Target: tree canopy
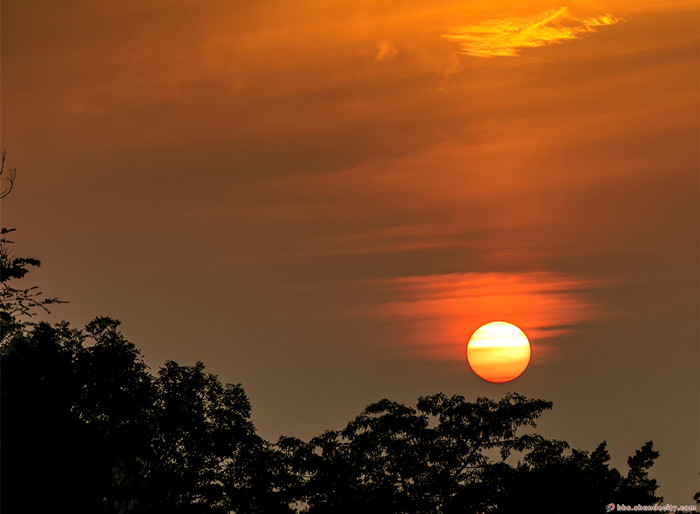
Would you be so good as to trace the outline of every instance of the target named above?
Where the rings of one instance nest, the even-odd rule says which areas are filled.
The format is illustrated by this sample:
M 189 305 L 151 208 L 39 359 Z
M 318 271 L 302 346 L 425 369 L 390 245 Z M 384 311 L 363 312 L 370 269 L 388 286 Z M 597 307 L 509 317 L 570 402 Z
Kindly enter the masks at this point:
M 537 418 L 553 404 L 512 393 L 496 400 L 437 394 L 420 398 L 414 408 L 386 399 L 371 404 L 341 430 L 327 431 L 307 442 L 289 436 L 272 443 L 259 438 L 250 419 L 251 405 L 240 384 L 224 384 L 200 362 L 188 367 L 169 360 L 154 374 L 147 368 L 137 348 L 118 331 L 118 321 L 100 316 L 80 331 L 65 323 L 54 325 L 39 323 L 17 331 L 2 346 L 2 512 L 41 512 L 64 504 L 64 512 L 231 512 L 250 513 L 285 512 L 336 513 L 364 511 L 393 513 L 520 512 L 594 512 L 607 503 L 652 504 L 661 500 L 649 471 L 658 455 L 649 441 L 629 459 L 629 469 L 623 473 L 609 466 L 610 456 L 604 442 L 591 452 L 569 448 L 567 442 L 548 439 L 534 432 Z

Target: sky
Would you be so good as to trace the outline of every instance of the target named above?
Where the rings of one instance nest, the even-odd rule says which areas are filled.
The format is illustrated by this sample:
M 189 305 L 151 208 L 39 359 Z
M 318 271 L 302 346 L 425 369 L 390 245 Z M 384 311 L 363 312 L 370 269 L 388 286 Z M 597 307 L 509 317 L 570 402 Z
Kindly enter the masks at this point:
M 47 295 L 69 300 L 48 317 L 81 325 L 98 315 L 115 316 L 154 372 L 168 358 L 188 365 L 200 360 L 225 382 L 242 383 L 253 404 L 253 420 L 261 436 L 274 440 L 282 434 L 308 438 L 344 425 L 370 403 L 385 398 L 413 405 L 418 397 L 439 392 L 497 399 L 510 391 L 555 402 L 539 423 L 543 433 L 589 451 L 606 439 L 616 467 L 626 468 L 626 458 L 650 439 L 662 455 L 653 469 L 666 501 L 689 505 L 700 486 L 700 351 L 699 22 L 696 1 L 544 1 L 364 0 L 294 1 L 165 0 L 102 2 L 83 0 L 3 0 L 2 5 L 2 145 L 18 174 L 15 189 L 2 203 L 2 225 L 15 227 L 16 254 L 41 258 L 43 267 L 29 276 Z M 465 358 L 466 342 L 477 327 L 494 320 L 515 323 L 531 338 L 530 367 L 513 382 L 490 384 L 471 372 Z

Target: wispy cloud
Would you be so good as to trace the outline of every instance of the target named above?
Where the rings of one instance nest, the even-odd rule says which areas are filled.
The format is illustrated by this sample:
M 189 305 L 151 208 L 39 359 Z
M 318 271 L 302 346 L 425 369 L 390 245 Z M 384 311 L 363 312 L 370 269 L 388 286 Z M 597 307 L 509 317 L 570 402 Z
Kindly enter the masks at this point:
M 375 57 L 375 61 L 379 62 L 392 59 L 396 57 L 398 53 L 398 51 L 392 42 L 384 40 L 379 43 L 378 51 Z
M 397 343 L 410 353 L 433 359 L 462 362 L 467 340 L 476 328 L 490 321 L 510 321 L 524 330 L 535 347 L 534 355 L 537 360 L 548 359 L 555 349 L 542 342 L 573 332 L 577 326 L 606 317 L 603 307 L 591 298 L 591 292 L 605 286 L 605 282 L 556 273 L 540 271 L 515 273 L 478 272 L 404 277 L 374 282 L 387 300 L 383 302 L 361 308 L 362 315 L 381 318 L 396 330 Z
M 459 43 L 461 53 L 478 57 L 517 56 L 523 48 L 539 47 L 579 38 L 586 34 L 594 32 L 603 26 L 613 25 L 619 22 L 619 18 L 609 14 L 585 18 L 578 17 L 572 14 L 566 6 L 546 11 L 530 17 L 513 17 L 486 21 L 454 29 L 449 33 L 442 35 L 446 39 Z

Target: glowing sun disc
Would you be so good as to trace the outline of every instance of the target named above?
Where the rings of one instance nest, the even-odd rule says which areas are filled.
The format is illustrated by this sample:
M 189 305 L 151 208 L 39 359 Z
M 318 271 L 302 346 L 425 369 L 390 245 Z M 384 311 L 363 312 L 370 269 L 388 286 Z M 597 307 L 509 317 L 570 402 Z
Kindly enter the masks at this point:
M 467 345 L 467 360 L 472 370 L 480 377 L 490 382 L 501 383 L 510 381 L 521 375 L 529 364 L 531 353 L 530 343 L 523 331 L 516 326 L 507 322 L 498 321 L 484 324 L 473 333 Z

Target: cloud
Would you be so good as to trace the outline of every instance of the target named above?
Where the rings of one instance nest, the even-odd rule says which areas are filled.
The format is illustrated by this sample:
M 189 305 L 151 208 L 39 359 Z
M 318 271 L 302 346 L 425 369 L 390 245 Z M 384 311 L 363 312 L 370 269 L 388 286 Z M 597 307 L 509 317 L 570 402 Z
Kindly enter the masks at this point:
M 579 38 L 586 34 L 597 31 L 599 27 L 613 25 L 619 22 L 619 18 L 609 14 L 586 18 L 579 18 L 570 13 L 567 7 L 554 8 L 527 18 L 515 17 L 486 21 L 455 29 L 442 37 L 460 44 L 460 53 L 473 56 L 489 58 L 496 56 L 517 56 L 522 48 L 540 47 Z
M 374 61 L 379 62 L 392 59 L 397 56 L 398 52 L 394 44 L 388 41 L 384 40 L 379 43 L 378 51 Z
M 360 314 L 384 320 L 394 331 L 397 345 L 409 353 L 423 358 L 462 362 L 466 343 L 471 335 L 479 326 L 492 321 L 507 321 L 515 324 L 525 331 L 534 347 L 537 360 L 550 359 L 556 350 L 545 342 L 573 332 L 581 325 L 610 316 L 591 296 L 592 292 L 606 285 L 603 281 L 544 271 L 525 272 L 478 272 L 412 276 L 373 281 L 373 285 L 378 287 L 385 301 L 361 307 Z

